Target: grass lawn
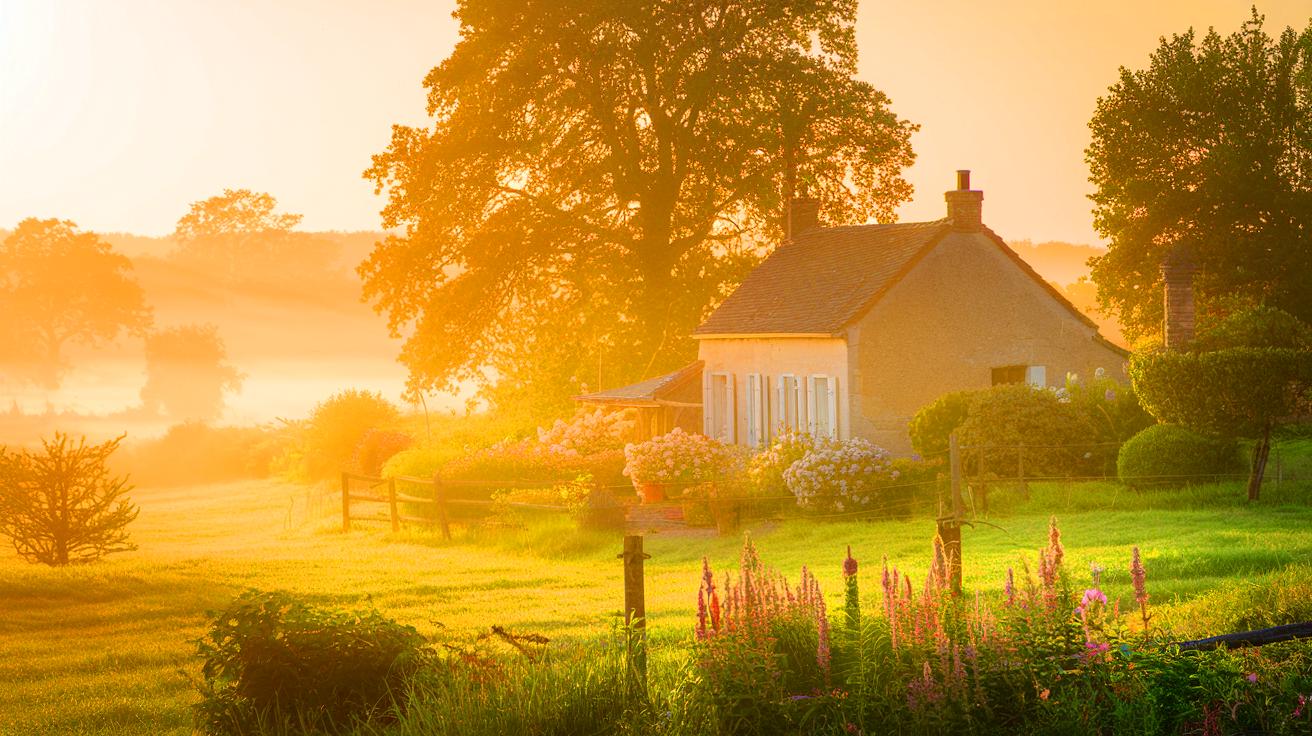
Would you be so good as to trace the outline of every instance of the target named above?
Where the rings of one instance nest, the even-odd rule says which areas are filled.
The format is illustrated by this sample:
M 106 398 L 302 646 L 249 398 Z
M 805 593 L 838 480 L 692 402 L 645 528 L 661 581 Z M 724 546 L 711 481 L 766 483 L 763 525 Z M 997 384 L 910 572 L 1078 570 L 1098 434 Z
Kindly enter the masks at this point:
M 494 624 L 566 639 L 606 635 L 622 605 L 619 534 L 576 533 L 566 519 L 541 519 L 522 529 L 489 530 L 445 544 L 426 534 L 364 526 L 346 536 L 334 529 L 332 497 L 312 499 L 303 487 L 264 481 L 179 489 L 138 489 L 133 498 L 143 509 L 131 532 L 140 549 L 90 565 L 60 570 L 26 564 L 6 552 L 0 558 L 0 734 L 153 734 L 190 732 L 191 679 L 199 672 L 192 642 L 203 633 L 206 615 L 246 587 L 287 589 L 333 606 L 374 606 L 428 634 L 468 635 Z M 1029 503 L 1001 490 L 992 499 L 994 526 L 966 528 L 963 540 L 966 587 L 997 591 L 1007 568 L 1045 544 L 1048 513 L 1058 514 L 1069 563 L 1078 580 L 1091 561 L 1104 565 L 1107 592 L 1128 602 L 1130 546 L 1141 546 L 1155 605 L 1186 604 L 1182 611 L 1197 611 L 1200 595 L 1312 561 L 1312 505 L 1289 483 L 1258 506 L 1246 506 L 1236 485 L 1162 495 L 1137 495 L 1112 484 L 1036 486 Z M 863 564 L 863 597 L 873 611 L 878 587 L 876 572 L 882 554 L 922 580 L 934 523 L 920 518 L 907 521 L 769 523 L 751 532 L 765 561 L 795 577 L 802 564 L 813 567 L 837 607 L 841 564 L 846 544 Z M 690 633 L 702 555 L 719 568 L 735 564 L 740 540 L 698 536 L 650 536 L 647 583 L 648 611 L 655 646 L 673 647 Z

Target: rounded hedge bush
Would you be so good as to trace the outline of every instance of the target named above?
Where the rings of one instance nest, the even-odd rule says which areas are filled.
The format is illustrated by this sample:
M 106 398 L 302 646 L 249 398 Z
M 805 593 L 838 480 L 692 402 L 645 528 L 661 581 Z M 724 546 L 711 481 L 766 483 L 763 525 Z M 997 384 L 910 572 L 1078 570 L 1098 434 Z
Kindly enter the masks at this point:
M 1226 476 L 1246 474 L 1246 465 L 1236 442 L 1205 437 L 1175 425 L 1158 424 L 1141 431 L 1122 445 L 1117 462 L 1118 476 L 1122 483 L 1133 486 L 1160 486 L 1179 487 L 1194 482 L 1205 482 L 1222 479 Z

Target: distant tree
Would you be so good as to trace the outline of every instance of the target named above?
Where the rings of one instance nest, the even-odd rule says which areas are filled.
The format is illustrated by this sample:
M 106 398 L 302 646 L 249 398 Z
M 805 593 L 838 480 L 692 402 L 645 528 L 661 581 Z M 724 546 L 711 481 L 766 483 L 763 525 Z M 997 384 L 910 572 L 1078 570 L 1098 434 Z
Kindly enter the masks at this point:
M 1242 310 L 1204 328 L 1188 351 L 1144 351 L 1132 357 L 1131 378 L 1145 408 L 1162 422 L 1180 425 L 1200 434 L 1229 439 L 1247 439 L 1253 443 L 1248 490 L 1249 500 L 1258 500 L 1274 430 L 1292 420 L 1312 416 L 1312 329 L 1284 311 L 1263 307 Z
M 1158 265 L 1174 248 L 1187 247 L 1201 270 L 1198 285 L 1199 307 L 1212 310 L 1220 297 L 1240 295 L 1287 311 L 1307 322 L 1312 317 L 1312 197 L 1312 23 L 1300 33 L 1288 28 L 1274 39 L 1263 30 L 1263 18 L 1255 12 L 1241 30 L 1225 38 L 1212 30 L 1198 43 L 1193 31 L 1163 39 L 1146 70 L 1121 69 L 1119 80 L 1099 102 L 1091 122 L 1092 142 L 1086 153 L 1095 189 L 1095 226 L 1110 242 L 1109 252 L 1093 261 L 1092 273 L 1102 304 L 1117 313 L 1130 340 L 1159 331 L 1163 309 Z
M 302 220 L 302 215 L 277 212 L 277 199 L 266 193 L 259 193 L 246 189 L 225 189 L 222 194 L 192 203 L 188 212 L 177 223 L 173 237 L 178 244 L 178 258 L 205 270 L 224 283 L 230 284 L 284 280 L 288 288 L 294 288 L 296 283 L 287 281 L 288 276 L 318 278 L 333 265 L 339 248 L 336 244 L 295 230 Z
M 30 561 L 55 566 L 92 561 L 110 553 L 136 549 L 128 540 L 126 528 L 138 515 L 138 509 L 123 495 L 132 489 L 125 477 L 113 477 L 107 467 L 107 459 L 118 447 L 121 437 L 102 444 L 87 445 L 84 437 L 75 445 L 66 434 L 56 433 L 52 441 L 44 441 L 42 453 L 0 451 L 0 532 L 10 537 L 18 555 Z
M 227 362 L 226 348 L 214 324 L 178 326 L 154 332 L 147 336 L 145 343 L 147 381 L 140 394 L 147 409 L 164 412 L 175 419 L 208 421 L 217 418 L 222 413 L 225 392 L 239 390 L 244 376 Z
M 614 384 L 675 367 L 696 354 L 690 332 L 780 232 L 785 201 L 799 191 L 820 198 L 824 217 L 832 224 L 890 219 L 912 190 L 901 173 L 913 160 L 909 139 L 915 127 L 890 112 L 886 95 L 856 78 L 855 0 L 684 2 L 527 1 L 458 4 L 462 38 L 452 55 L 426 77 L 432 128 L 394 126 L 391 144 L 365 174 L 390 198 L 382 214 L 384 227 L 405 229 L 384 239 L 361 267 L 366 297 L 389 316 L 394 333 L 410 332 L 400 359 L 410 368 L 412 389 L 442 388 L 464 378 L 500 384 L 500 397 L 567 397 L 583 387 Z
M 132 276 L 131 260 L 115 252 L 93 232 L 80 232 L 74 223 L 55 219 L 42 220 L 31 218 L 22 221 L 0 246 L 0 312 L 3 316 L 5 348 L 0 360 L 21 378 L 36 380 L 51 388 L 57 387 L 64 369 L 63 350 L 69 344 L 97 346 L 113 341 L 120 333 L 142 335 L 151 323 L 151 311 L 146 304 L 143 291 Z

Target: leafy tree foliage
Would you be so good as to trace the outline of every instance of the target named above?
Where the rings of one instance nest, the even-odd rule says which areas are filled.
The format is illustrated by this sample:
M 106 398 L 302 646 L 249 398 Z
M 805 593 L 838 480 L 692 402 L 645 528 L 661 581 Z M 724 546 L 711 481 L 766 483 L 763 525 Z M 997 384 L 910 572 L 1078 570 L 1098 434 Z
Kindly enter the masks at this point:
M 1277 37 L 1268 36 L 1256 11 L 1239 32 L 1224 37 L 1212 30 L 1199 41 L 1193 31 L 1162 41 L 1146 70 L 1121 69 L 1120 79 L 1100 101 L 1091 123 L 1092 142 L 1086 153 L 1095 186 L 1095 226 L 1111 242 L 1107 254 L 1093 260 L 1092 274 L 1104 306 L 1116 311 L 1131 340 L 1158 330 L 1163 316 L 1159 264 L 1173 248 L 1187 248 L 1199 269 L 1198 292 L 1200 307 L 1210 309 L 1221 296 L 1240 295 L 1281 308 L 1306 321 L 1312 321 L 1312 248 L 1308 245 L 1312 236 L 1312 23 L 1301 33 L 1287 28 Z
M 1258 499 L 1273 430 L 1280 424 L 1296 417 L 1312 415 L 1312 331 L 1289 315 L 1267 308 L 1257 308 L 1239 312 L 1206 329 L 1194 344 L 1194 350 L 1179 352 L 1148 352 L 1135 355 L 1131 362 L 1131 378 L 1147 410 L 1162 422 L 1178 424 L 1201 434 L 1254 440 L 1248 491 L 1249 499 Z
M 462 39 L 451 56 L 426 77 L 432 128 L 395 126 L 391 143 L 365 174 L 390 198 L 382 214 L 385 227 L 405 229 L 381 242 L 361 268 L 367 298 L 388 315 L 394 332 L 410 332 L 401 359 L 410 367 L 412 388 L 442 387 L 464 378 L 498 383 L 501 401 L 546 394 L 557 402 L 584 387 L 616 384 L 675 367 L 695 353 L 689 332 L 779 232 L 784 201 L 799 190 L 821 198 L 825 218 L 834 223 L 893 219 L 894 208 L 911 194 L 901 172 L 913 159 L 908 138 L 915 127 L 890 113 L 886 96 L 856 78 L 855 0 L 609 3 L 522 1 L 459 4 Z
M 123 495 L 131 489 L 125 477 L 112 477 L 106 462 L 118 447 L 121 437 L 98 445 L 88 445 L 84 438 L 75 444 L 66 434 L 57 433 L 52 441 L 43 441 L 44 451 L 40 453 L 0 451 L 0 532 L 10 537 L 18 554 L 29 561 L 55 566 L 92 561 L 110 553 L 136 549 L 128 540 L 126 528 L 137 516 L 138 510 Z
M 4 314 L 3 345 L 0 356 L 12 374 L 21 379 L 39 381 L 51 388 L 57 387 L 65 369 L 63 350 L 70 344 L 97 346 L 114 341 L 121 333 L 142 334 L 151 323 L 151 314 L 140 287 L 132 277 L 131 260 L 116 252 L 95 233 L 81 232 L 71 221 L 26 219 L 0 244 L 0 314 Z
M 225 189 L 222 194 L 192 203 L 188 212 L 177 223 L 173 237 L 178 243 L 177 259 L 207 272 L 226 284 L 270 283 L 294 289 L 299 280 L 322 278 L 335 260 L 340 249 L 336 243 L 294 230 L 302 221 L 302 215 L 277 212 L 277 199 L 266 193 L 259 193 L 246 189 Z
M 227 360 L 226 348 L 214 324 L 180 326 L 157 331 L 147 336 L 145 343 L 147 370 L 147 381 L 140 394 L 146 407 L 153 411 L 163 411 L 172 417 L 183 420 L 213 420 L 222 413 L 225 391 L 239 391 L 243 377 Z

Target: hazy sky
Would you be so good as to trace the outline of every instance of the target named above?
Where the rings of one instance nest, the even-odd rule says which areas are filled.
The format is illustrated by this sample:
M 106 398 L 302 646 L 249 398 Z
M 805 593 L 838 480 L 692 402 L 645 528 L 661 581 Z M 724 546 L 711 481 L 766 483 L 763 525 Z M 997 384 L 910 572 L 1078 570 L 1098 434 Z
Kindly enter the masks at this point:
M 310 229 L 375 229 L 381 201 L 359 174 L 388 140 L 390 124 L 424 120 L 423 75 L 447 55 L 458 37 L 450 2 L 310 0 L 241 1 L 227 0 L 0 0 L 0 227 L 10 227 L 24 216 L 64 216 L 89 229 L 166 234 L 190 202 L 232 186 L 270 191 Z M 1046 0 L 863 0 L 858 25 L 862 77 L 890 94 L 896 113 L 923 126 L 912 142 L 920 160 L 909 172 L 917 196 L 900 213 L 906 221 L 942 217 L 942 195 L 957 168 L 972 168 L 974 185 L 985 190 L 985 220 L 1004 237 L 1094 242 L 1083 153 L 1095 100 L 1115 79 L 1118 65 L 1142 67 L 1162 34 L 1214 25 L 1227 34 L 1247 18 L 1250 0 L 1107 1 L 1074 3 Z M 1272 30 L 1308 24 L 1312 0 L 1270 0 L 1260 5 Z

